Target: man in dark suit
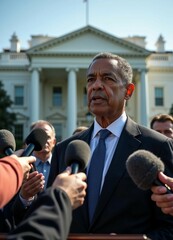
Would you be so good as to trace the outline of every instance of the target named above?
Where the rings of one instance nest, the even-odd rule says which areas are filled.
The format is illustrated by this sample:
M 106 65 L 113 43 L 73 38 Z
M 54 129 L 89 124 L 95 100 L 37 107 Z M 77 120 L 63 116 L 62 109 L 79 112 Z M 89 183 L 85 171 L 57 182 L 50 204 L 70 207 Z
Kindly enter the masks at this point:
M 93 217 L 90 221 L 89 216 L 89 211 L 92 203 L 89 203 L 88 195 L 89 191 L 92 187 L 92 183 L 88 182 L 87 194 L 84 204 L 73 212 L 73 218 L 71 228 L 71 233 L 105 233 L 128 234 L 145 234 L 153 240 L 168 240 L 173 238 L 173 218 L 162 213 L 161 211 L 151 199 L 151 190 L 145 191 L 138 189 L 129 176 L 126 169 L 126 161 L 130 154 L 140 149 L 144 149 L 150 151 L 157 156 L 161 158 L 165 165 L 165 171 L 169 176 L 173 176 L 173 146 L 171 140 L 148 128 L 139 125 L 132 120 L 126 115 L 125 110 L 126 103 L 132 95 L 135 87 L 131 80 L 133 76 L 131 67 L 126 60 L 116 55 L 108 53 L 100 53 L 92 61 L 87 71 L 87 84 L 88 106 L 91 113 L 95 115 L 94 122 L 90 128 L 57 144 L 54 153 L 54 155 L 57 160 L 59 172 L 62 172 L 65 168 L 64 156 L 67 145 L 74 139 L 80 139 L 85 141 L 90 145 L 92 154 L 98 143 L 101 130 L 107 128 L 111 134 L 105 139 L 106 149 L 106 155 L 104 167 L 102 175 L 102 181 L 100 189 L 100 194 Z M 90 162 L 85 173 L 89 174 L 90 170 Z

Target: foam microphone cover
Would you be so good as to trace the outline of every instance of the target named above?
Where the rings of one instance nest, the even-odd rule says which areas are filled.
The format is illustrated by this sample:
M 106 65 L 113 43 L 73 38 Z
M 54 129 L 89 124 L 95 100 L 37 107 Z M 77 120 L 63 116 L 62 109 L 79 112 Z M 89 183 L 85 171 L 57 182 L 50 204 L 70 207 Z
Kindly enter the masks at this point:
M 143 190 L 147 190 L 151 188 L 153 184 L 160 185 L 164 185 L 157 179 L 158 174 L 160 171 L 164 172 L 164 165 L 162 161 L 156 156 L 152 153 L 148 151 L 144 150 L 138 150 L 129 156 L 126 162 L 126 167 L 129 174 L 129 175 L 133 181 L 139 188 Z
M 74 164 L 77 164 L 79 169 L 77 170 L 81 171 L 85 169 L 89 161 L 91 155 L 90 150 L 90 148 L 88 144 L 84 141 L 77 139 L 78 140 L 74 140 L 69 143 L 66 149 L 65 156 L 65 161 L 67 166 L 70 166 Z
M 5 129 L 1 129 L 0 132 L 0 152 L 6 155 L 10 155 L 13 154 L 13 150 L 14 152 L 16 148 L 16 144 L 14 136 L 11 132 Z
M 46 143 L 48 138 L 48 136 L 46 132 L 43 129 L 39 128 L 35 128 L 37 129 L 33 129 L 30 134 L 29 134 L 25 140 L 25 142 L 27 145 L 32 144 L 34 145 L 34 150 L 37 151 L 43 150 L 42 149 Z

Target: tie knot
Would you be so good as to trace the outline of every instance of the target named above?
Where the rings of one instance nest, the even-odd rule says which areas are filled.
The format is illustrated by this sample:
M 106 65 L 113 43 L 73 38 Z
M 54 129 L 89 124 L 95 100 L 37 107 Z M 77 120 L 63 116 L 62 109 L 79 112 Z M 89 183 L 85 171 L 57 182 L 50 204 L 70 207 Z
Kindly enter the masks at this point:
M 101 130 L 100 131 L 100 139 L 106 139 L 110 133 L 111 132 L 107 129 L 103 129 Z

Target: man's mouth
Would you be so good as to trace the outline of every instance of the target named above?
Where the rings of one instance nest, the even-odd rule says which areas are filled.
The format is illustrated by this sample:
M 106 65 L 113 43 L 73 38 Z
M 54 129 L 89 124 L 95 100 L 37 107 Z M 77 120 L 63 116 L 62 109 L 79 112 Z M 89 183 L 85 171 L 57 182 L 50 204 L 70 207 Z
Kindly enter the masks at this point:
M 93 96 L 91 100 L 92 102 L 96 103 L 100 103 L 104 101 L 105 101 L 105 99 L 99 96 Z

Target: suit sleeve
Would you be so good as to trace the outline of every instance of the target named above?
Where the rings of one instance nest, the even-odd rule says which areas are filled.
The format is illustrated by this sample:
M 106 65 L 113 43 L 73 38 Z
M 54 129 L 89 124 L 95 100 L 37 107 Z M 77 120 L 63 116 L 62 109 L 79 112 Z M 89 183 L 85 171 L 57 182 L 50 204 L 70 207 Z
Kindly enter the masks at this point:
M 19 162 L 9 156 L 1 159 L 0 160 L 0 208 L 4 207 L 18 191 L 22 183 L 23 179 L 23 171 L 21 166 Z
M 12 233 L 10 233 L 7 239 L 12 240 L 19 240 L 17 239 L 24 240 L 31 239 L 40 240 L 44 239 L 45 240 L 63 240 L 67 239 L 71 222 L 72 216 L 72 209 L 70 201 L 66 193 L 60 189 L 56 188 L 57 189 L 49 188 L 46 191 L 39 195 L 38 199 L 34 202 L 30 208 L 26 217 Z
M 10 212 L 10 213 L 13 217 L 14 222 L 16 226 L 24 219 L 24 217 L 29 209 L 30 207 L 31 206 L 25 207 L 20 199 L 19 194 L 20 194 L 18 191 L 18 194 L 16 194 L 15 198 L 14 198 L 9 207 L 11 211 Z

